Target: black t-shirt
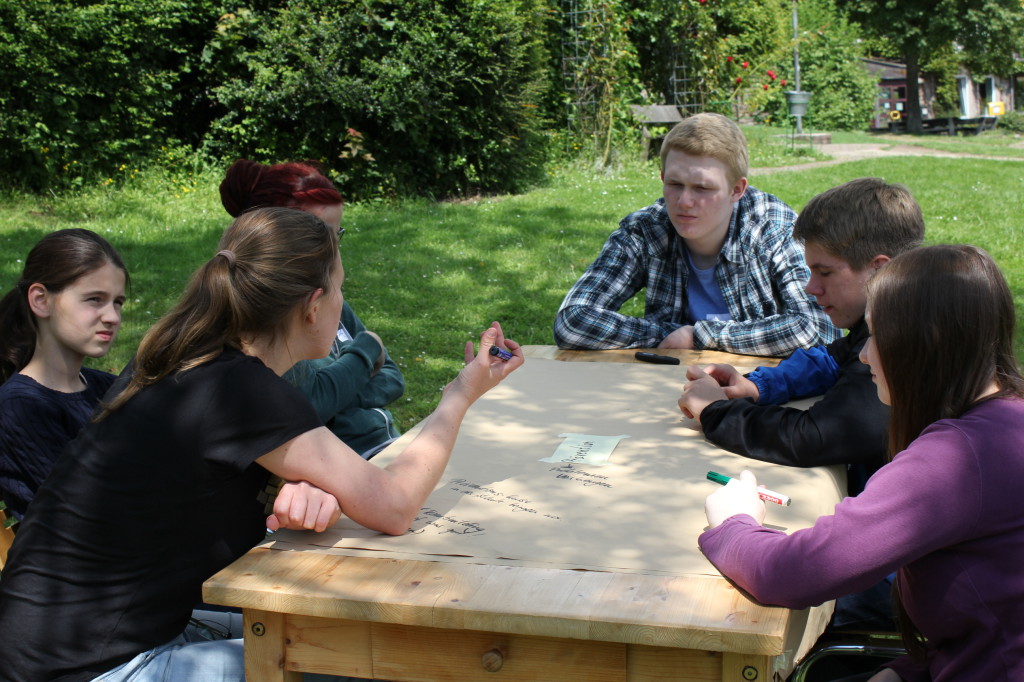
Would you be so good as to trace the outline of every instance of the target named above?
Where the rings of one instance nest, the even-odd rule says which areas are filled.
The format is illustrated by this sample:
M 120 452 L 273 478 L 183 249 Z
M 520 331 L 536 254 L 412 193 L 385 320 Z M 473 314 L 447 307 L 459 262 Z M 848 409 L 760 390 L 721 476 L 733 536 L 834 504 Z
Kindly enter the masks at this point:
M 68 449 L 38 492 L 20 529 L 0 581 L 0 631 L 13 638 L 4 651 L 0 680 L 88 680 L 180 634 L 201 594 L 201 583 L 265 537 L 265 513 L 258 497 L 270 474 L 253 461 L 298 435 L 322 425 L 307 398 L 256 359 L 228 348 L 220 357 L 199 367 L 173 375 L 139 392 L 103 421 L 88 425 Z

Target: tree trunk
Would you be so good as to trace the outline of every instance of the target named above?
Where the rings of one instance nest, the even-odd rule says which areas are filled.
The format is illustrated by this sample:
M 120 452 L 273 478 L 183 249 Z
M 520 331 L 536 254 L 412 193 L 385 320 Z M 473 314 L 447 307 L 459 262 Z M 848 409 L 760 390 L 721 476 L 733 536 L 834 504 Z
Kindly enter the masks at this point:
M 920 71 L 920 53 L 916 50 L 910 50 L 905 54 L 906 68 L 906 79 L 907 95 L 906 128 L 908 133 L 922 134 L 922 122 L 919 81 Z

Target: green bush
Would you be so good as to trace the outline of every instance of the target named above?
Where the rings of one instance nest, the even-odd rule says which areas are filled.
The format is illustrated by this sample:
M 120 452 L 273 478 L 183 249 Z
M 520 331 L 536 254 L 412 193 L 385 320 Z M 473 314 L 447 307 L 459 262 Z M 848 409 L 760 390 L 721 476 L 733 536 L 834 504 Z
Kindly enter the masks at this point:
M 806 122 L 818 130 L 844 130 L 867 129 L 872 121 L 878 82 L 867 70 L 860 59 L 862 55 L 857 32 L 836 14 L 832 0 L 814 0 L 801 3 L 799 23 L 800 33 L 798 46 L 801 71 L 801 90 L 812 93 Z M 764 105 L 761 120 L 783 124 L 790 120 L 783 90 L 778 90 Z M 792 77 L 788 77 L 790 88 L 794 85 Z
M 785 125 L 790 120 L 783 92 L 795 88 L 794 49 L 792 27 L 792 4 L 787 0 L 718 0 L 714 1 L 620 0 L 620 11 L 628 13 L 631 37 L 636 46 L 644 88 L 654 98 L 671 103 L 674 92 L 671 86 L 673 74 L 689 78 L 681 88 L 687 101 L 681 103 L 690 111 L 709 110 L 761 122 Z M 807 122 L 818 128 L 834 130 L 866 128 L 871 122 L 877 84 L 861 63 L 857 32 L 837 13 L 832 0 L 804 0 L 800 3 L 799 48 L 801 68 L 801 89 L 814 93 Z
M 240 12 L 223 17 L 204 57 L 207 71 L 225 74 L 211 94 L 220 110 L 207 138 L 208 151 L 218 156 L 245 156 L 266 161 L 302 158 L 321 161 L 351 199 L 395 195 L 441 196 L 522 189 L 543 174 L 545 117 L 537 104 L 544 94 L 547 55 L 543 45 L 544 3 L 537 0 L 436 2 L 429 0 L 296 0 L 270 12 Z
M 778 70 L 778 61 L 788 40 L 786 32 L 790 16 L 788 3 L 781 0 L 717 0 L 713 2 L 697 0 L 621 0 L 622 11 L 627 13 L 631 38 L 636 46 L 644 88 L 652 99 L 669 104 L 677 94 L 686 100 L 680 103 L 690 112 L 712 111 L 735 116 L 746 114 L 748 96 L 760 97 L 751 86 L 756 78 L 755 71 Z M 680 84 L 674 78 L 685 79 Z
M 1010 111 L 999 117 L 997 125 L 998 129 L 1016 133 L 1024 133 L 1024 112 L 1018 111 Z
M 196 53 L 216 15 L 213 1 L 151 0 L 145 3 L 119 2 L 81 2 L 77 0 L 6 0 L 0 4 L 0 111 L 0 185 L 38 190 L 78 185 L 84 181 L 111 176 L 121 167 L 147 155 L 183 131 L 181 123 L 194 124 L 194 117 L 181 117 L 180 105 L 190 106 L 190 54 Z

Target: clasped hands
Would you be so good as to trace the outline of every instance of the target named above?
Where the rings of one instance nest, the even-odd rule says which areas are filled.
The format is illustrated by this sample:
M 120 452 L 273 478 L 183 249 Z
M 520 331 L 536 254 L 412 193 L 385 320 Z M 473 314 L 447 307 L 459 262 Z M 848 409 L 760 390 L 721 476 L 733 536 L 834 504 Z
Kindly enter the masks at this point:
M 686 377 L 688 381 L 678 401 L 678 406 L 685 416 L 700 421 L 700 416 L 708 404 L 721 400 L 743 398 L 749 397 L 756 401 L 760 395 L 757 386 L 734 367 L 727 364 L 710 364 L 703 367 L 692 365 L 687 368 Z

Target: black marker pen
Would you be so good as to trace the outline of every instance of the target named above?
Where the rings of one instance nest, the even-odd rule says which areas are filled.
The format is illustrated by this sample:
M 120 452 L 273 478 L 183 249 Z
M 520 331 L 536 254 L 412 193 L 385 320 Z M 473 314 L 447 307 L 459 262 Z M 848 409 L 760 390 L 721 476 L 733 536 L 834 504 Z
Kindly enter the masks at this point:
M 635 358 L 640 361 L 658 364 L 663 364 L 676 365 L 680 364 L 680 360 L 674 357 L 655 354 L 653 353 L 639 351 L 635 353 Z
M 513 353 L 505 349 L 501 348 L 497 346 L 492 346 L 490 350 L 490 355 L 499 357 L 506 362 L 513 357 Z

